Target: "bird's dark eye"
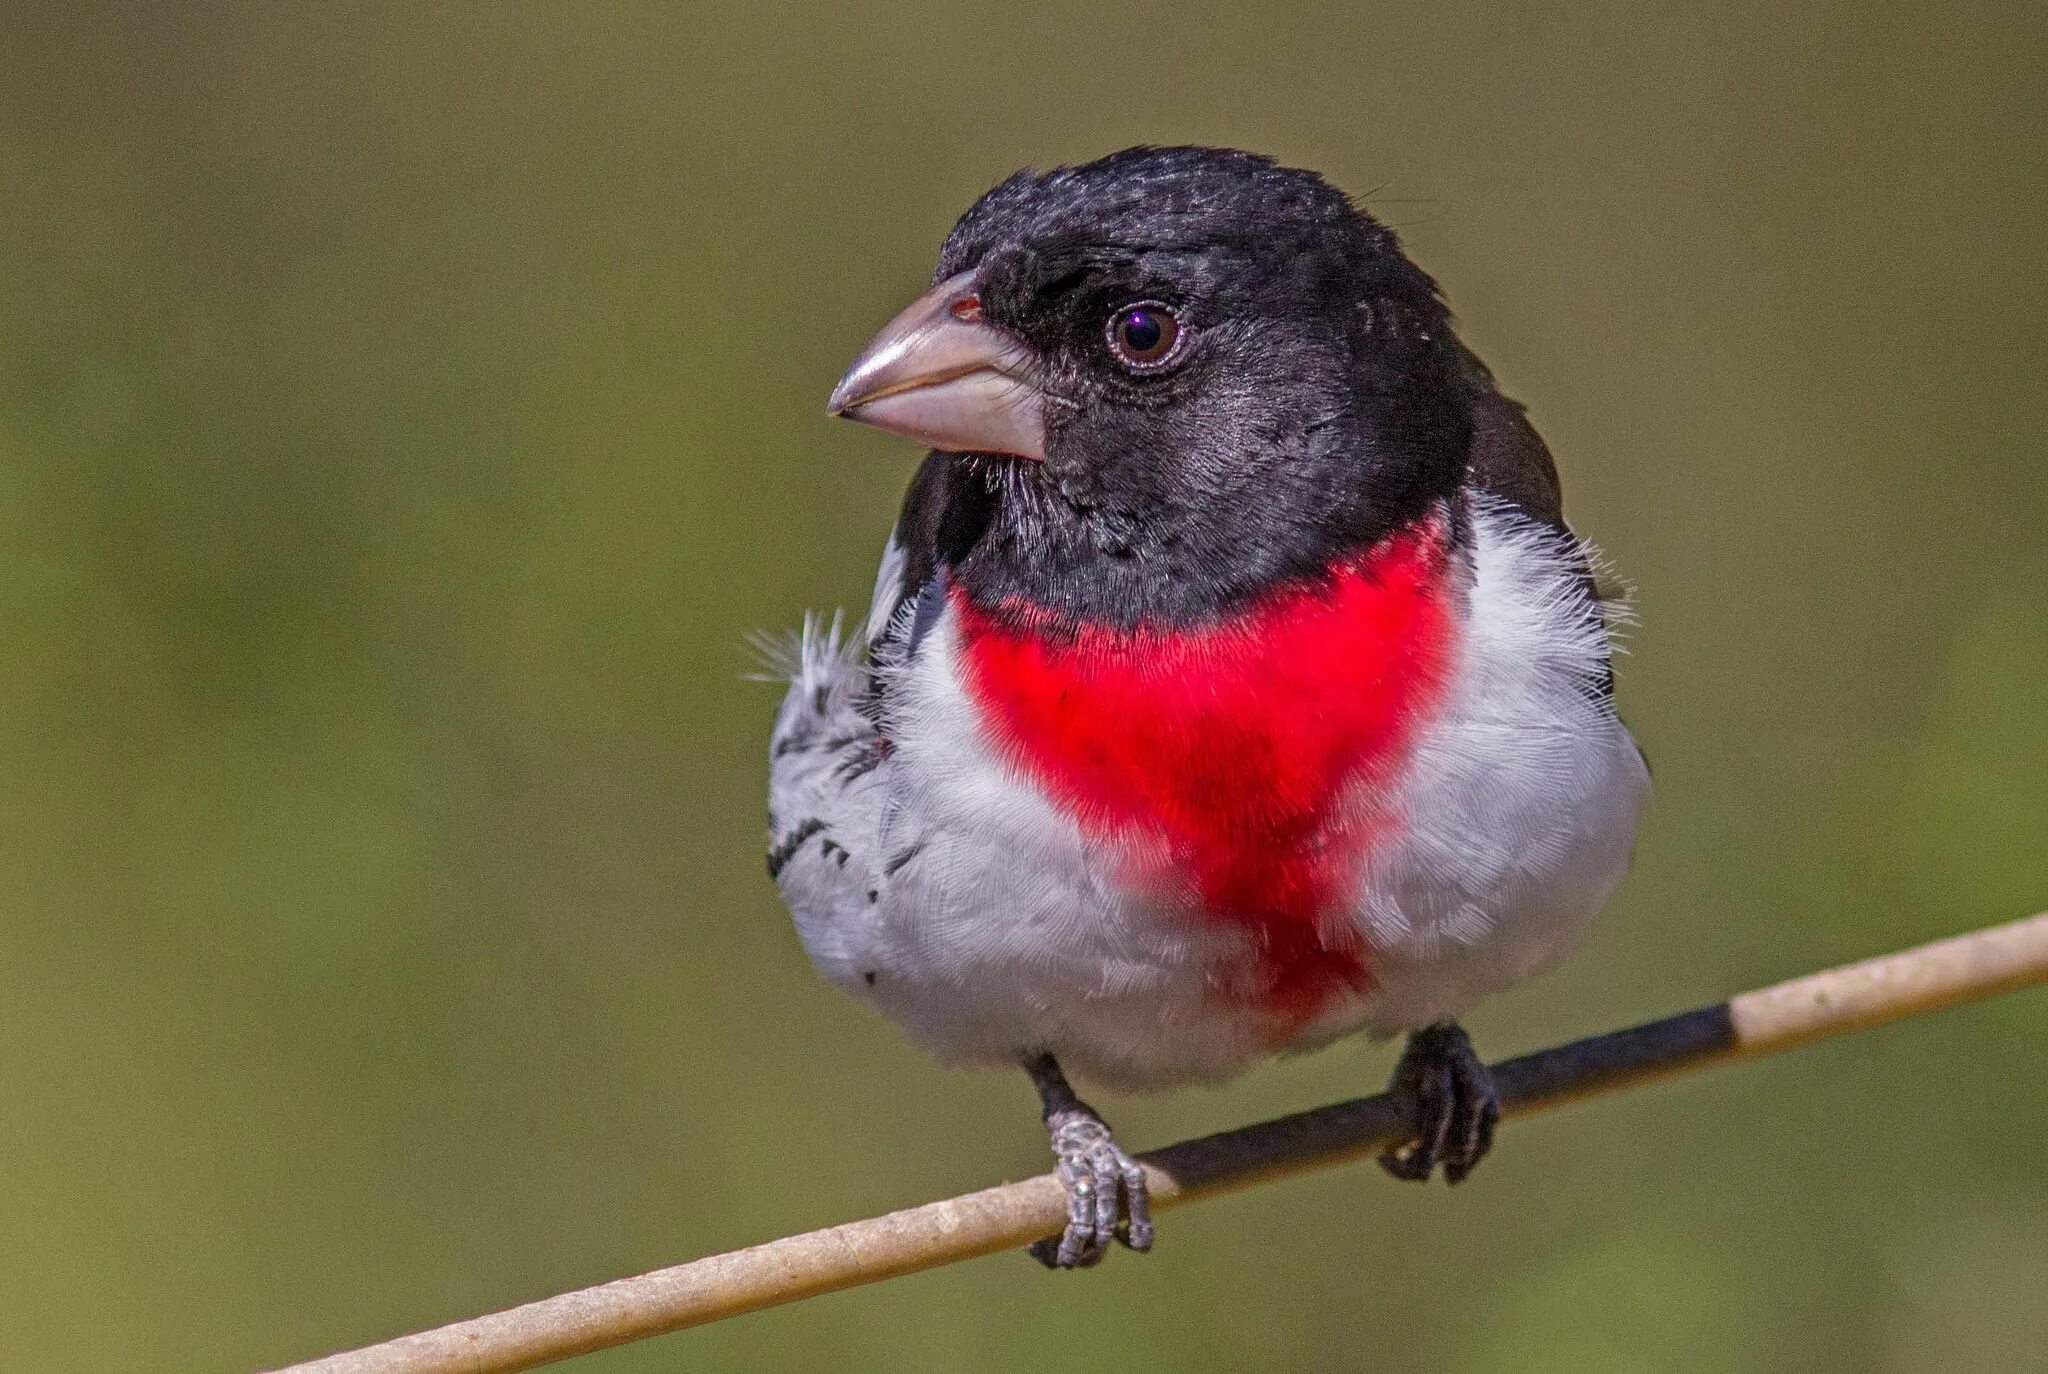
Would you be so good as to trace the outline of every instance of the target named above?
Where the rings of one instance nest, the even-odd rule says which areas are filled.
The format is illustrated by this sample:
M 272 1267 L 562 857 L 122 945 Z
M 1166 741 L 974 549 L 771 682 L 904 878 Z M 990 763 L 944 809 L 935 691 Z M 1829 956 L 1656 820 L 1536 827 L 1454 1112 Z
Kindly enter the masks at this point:
M 1162 370 L 1176 358 L 1184 333 L 1178 318 L 1170 308 L 1157 302 L 1142 302 L 1120 307 L 1107 321 L 1108 345 L 1119 362 L 1132 371 L 1151 372 Z

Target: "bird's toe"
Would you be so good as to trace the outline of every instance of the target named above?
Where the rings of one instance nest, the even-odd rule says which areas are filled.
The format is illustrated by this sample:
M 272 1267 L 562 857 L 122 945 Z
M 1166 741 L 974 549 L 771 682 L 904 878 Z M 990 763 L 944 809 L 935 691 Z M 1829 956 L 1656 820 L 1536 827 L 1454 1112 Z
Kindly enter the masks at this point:
M 1389 1093 L 1405 1105 L 1414 1127 L 1410 1140 L 1380 1156 L 1381 1166 L 1392 1176 L 1408 1181 L 1427 1181 L 1441 1164 L 1447 1183 L 1461 1183 L 1489 1151 L 1502 1108 L 1490 1074 L 1461 1028 L 1446 1024 L 1427 1028 L 1412 1035 L 1389 1085 Z
M 1116 1144 L 1106 1124 L 1085 1107 L 1062 1112 L 1048 1122 L 1050 1141 L 1057 1161 L 1056 1170 L 1067 1195 L 1067 1221 L 1061 1236 L 1034 1242 L 1029 1251 L 1050 1269 L 1087 1268 L 1100 1261 L 1112 1242 L 1120 1240 L 1134 1250 L 1149 1250 L 1153 1236 L 1143 1168 Z

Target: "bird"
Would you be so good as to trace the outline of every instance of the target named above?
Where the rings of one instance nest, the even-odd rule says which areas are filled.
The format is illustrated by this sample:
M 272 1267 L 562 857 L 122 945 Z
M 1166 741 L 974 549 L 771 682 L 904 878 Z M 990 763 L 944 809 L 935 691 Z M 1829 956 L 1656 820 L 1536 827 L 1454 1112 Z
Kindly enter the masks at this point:
M 1155 1239 L 1144 1170 L 1067 1077 L 1132 1092 L 1229 1079 L 1267 1059 L 1356 1035 L 1406 1039 L 1389 1083 L 1410 1130 L 1380 1161 L 1396 1178 L 1461 1182 L 1492 1147 L 1500 1096 L 1459 1021 L 1479 1002 L 1549 966 L 1577 943 L 1629 868 L 1650 775 L 1615 706 L 1611 662 L 1623 609 L 1604 596 L 1596 556 L 1566 525 L 1555 462 L 1528 418 L 1457 335 L 1438 287 L 1378 219 L 1319 174 L 1234 148 L 1145 146 L 1002 181 L 973 203 L 944 240 L 929 287 L 871 339 L 831 394 L 827 413 L 909 438 L 926 449 L 887 541 L 865 622 L 811 616 L 771 654 L 788 687 L 771 732 L 768 867 L 814 966 L 947 1064 L 1022 1068 L 1032 1079 L 1067 1206 L 1064 1229 L 1031 1248 L 1051 1268 L 1089 1267 L 1117 1243 L 1144 1252 Z

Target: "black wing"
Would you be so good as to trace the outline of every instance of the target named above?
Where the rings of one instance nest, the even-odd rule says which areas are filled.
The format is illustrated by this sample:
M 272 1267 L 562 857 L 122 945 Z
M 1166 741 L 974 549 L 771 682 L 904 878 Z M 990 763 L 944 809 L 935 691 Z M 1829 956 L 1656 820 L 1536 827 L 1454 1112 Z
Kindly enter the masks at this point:
M 1471 393 L 1472 431 L 1468 455 L 1468 481 L 1479 489 L 1509 501 L 1531 518 L 1562 532 L 1569 532 L 1563 516 L 1561 485 L 1552 455 L 1526 415 L 1523 405 L 1501 394 L 1489 370 L 1468 350 L 1463 351 Z
M 1472 432 L 1468 451 L 1467 482 L 1473 487 L 1509 502 L 1529 517 L 1568 537 L 1573 560 L 1588 597 L 1590 614 L 1599 615 L 1602 596 L 1594 572 L 1564 519 L 1561 484 L 1552 454 L 1525 414 L 1524 406 L 1501 393 L 1488 369 L 1466 349 L 1466 372 L 1472 388 Z M 1602 701 L 1613 699 L 1612 661 L 1603 661 L 1602 670 L 1593 686 Z
M 910 483 L 891 541 L 892 558 L 885 561 L 882 577 L 894 576 L 895 586 L 875 590 L 880 622 L 868 627 L 870 656 L 899 659 L 913 653 L 943 608 L 949 568 L 957 564 L 987 531 L 997 503 L 997 480 L 984 464 L 957 454 L 930 452 Z M 863 709 L 886 734 L 888 709 L 886 675 L 877 675 Z M 900 613 L 906 602 L 917 607 L 909 616 Z

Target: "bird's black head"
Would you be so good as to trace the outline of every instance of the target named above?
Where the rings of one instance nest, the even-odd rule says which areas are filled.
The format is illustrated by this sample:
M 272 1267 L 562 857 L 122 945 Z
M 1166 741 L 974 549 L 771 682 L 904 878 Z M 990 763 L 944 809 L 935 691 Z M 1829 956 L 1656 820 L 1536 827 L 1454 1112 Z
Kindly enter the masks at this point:
M 1121 622 L 1202 617 L 1287 580 L 1309 577 L 1412 520 L 1456 489 L 1465 465 L 1471 406 L 1463 359 L 1432 281 L 1404 257 L 1392 233 L 1318 176 L 1243 152 L 1202 148 L 1136 148 L 1081 166 L 1016 175 L 981 197 L 946 239 L 931 292 L 882 334 L 842 384 L 834 409 L 923 439 L 957 456 L 936 455 L 912 492 L 912 519 L 922 503 L 946 507 L 935 555 L 981 592 L 1084 618 Z

